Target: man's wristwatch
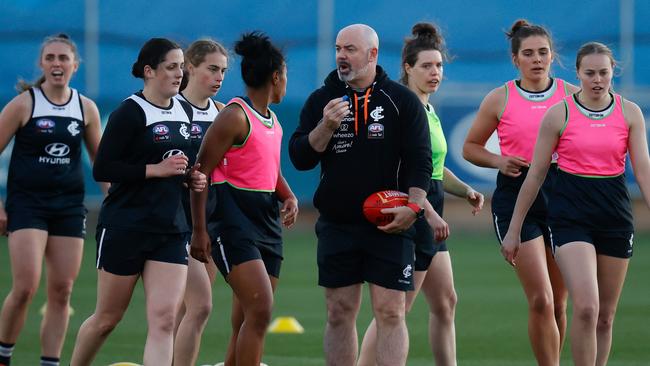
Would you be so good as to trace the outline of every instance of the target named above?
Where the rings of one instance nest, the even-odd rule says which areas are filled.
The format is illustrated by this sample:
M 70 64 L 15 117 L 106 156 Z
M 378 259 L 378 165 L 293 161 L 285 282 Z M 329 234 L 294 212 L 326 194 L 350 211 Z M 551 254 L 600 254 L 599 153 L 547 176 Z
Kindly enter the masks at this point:
M 405 206 L 411 209 L 416 214 L 416 218 L 419 218 L 417 219 L 424 217 L 425 212 L 424 208 L 421 207 L 417 204 L 413 202 L 410 202 Z

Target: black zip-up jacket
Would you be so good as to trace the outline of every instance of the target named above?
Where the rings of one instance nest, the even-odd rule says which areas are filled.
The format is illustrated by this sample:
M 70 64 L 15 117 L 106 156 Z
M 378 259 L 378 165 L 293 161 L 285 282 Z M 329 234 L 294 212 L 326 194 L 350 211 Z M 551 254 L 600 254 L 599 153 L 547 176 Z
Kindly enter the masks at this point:
M 343 223 L 355 223 L 366 222 L 362 210 L 362 204 L 369 195 L 380 190 L 397 189 L 408 191 L 408 187 L 417 187 L 427 191 L 431 180 L 432 168 L 430 137 L 427 119 L 422 104 L 414 93 L 404 86 L 389 79 L 381 67 L 377 66 L 377 73 L 374 83 L 365 91 L 354 91 L 338 78 L 336 70 L 327 77 L 323 86 L 310 95 L 301 112 L 299 125 L 291 137 L 289 144 L 290 157 L 297 170 L 309 170 L 321 163 L 320 182 L 314 197 L 314 204 L 323 218 L 329 221 Z M 308 135 L 322 120 L 324 107 L 330 100 L 344 96 L 350 96 L 351 113 L 343 119 L 340 126 L 334 133 L 325 151 L 321 153 L 315 152 L 308 140 Z

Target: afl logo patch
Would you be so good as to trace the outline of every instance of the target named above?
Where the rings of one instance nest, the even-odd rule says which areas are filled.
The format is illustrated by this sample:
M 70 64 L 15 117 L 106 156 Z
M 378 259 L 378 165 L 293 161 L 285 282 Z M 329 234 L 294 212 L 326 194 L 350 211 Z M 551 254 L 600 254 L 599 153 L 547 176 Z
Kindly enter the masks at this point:
M 164 153 L 163 158 L 163 160 L 169 158 L 173 156 L 185 155 L 183 151 L 179 149 L 173 149 Z
M 153 126 L 153 130 L 154 134 L 159 135 L 159 136 L 166 135 L 169 133 L 169 129 L 166 125 L 160 124 Z
M 69 154 L 70 150 L 69 146 L 63 143 L 50 143 L 52 144 L 48 144 L 45 148 L 45 152 L 49 155 L 55 157 L 63 157 Z
M 196 124 L 192 124 L 191 127 L 191 134 L 193 135 L 197 135 L 202 133 L 202 129 L 200 125 Z
M 55 132 L 53 130 L 55 126 L 55 122 L 49 119 L 40 119 L 36 121 L 36 125 L 39 129 L 39 132 L 44 133 L 51 133 Z
M 169 134 L 170 130 L 166 125 L 162 124 L 158 124 L 154 126 L 153 127 L 153 138 L 154 142 L 161 142 L 170 141 L 170 137 L 171 138 Z
M 368 126 L 368 139 L 383 139 L 384 137 L 384 125 L 379 123 L 373 123 Z

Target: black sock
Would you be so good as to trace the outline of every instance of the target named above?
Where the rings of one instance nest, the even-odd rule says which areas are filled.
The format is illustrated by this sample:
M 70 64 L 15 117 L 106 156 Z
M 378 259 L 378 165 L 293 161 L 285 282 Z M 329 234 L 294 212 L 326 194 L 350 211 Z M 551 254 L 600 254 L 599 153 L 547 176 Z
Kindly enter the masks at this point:
M 40 366 L 59 366 L 59 363 L 60 359 L 56 357 L 51 357 L 41 356 L 40 362 Z
M 0 342 L 0 365 L 7 366 L 9 366 L 11 361 L 11 357 L 14 349 L 15 344 L 10 344 L 2 342 Z

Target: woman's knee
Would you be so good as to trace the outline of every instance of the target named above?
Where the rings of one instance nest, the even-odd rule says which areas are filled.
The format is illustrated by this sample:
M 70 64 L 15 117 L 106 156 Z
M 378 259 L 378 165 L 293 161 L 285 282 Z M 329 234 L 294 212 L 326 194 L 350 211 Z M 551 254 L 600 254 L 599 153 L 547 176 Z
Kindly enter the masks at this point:
M 583 324 L 590 327 L 595 327 L 597 323 L 599 315 L 599 304 L 595 301 L 591 302 L 575 302 L 573 306 L 573 315 L 574 319 Z
M 149 329 L 158 332 L 171 334 L 173 331 L 175 326 L 176 312 L 176 308 L 170 305 L 168 306 L 161 306 L 154 309 L 148 310 Z
M 97 314 L 93 315 L 95 319 L 95 326 L 98 333 L 103 337 L 108 336 L 112 332 L 122 319 L 122 314 L 110 313 L 112 314 Z
M 272 305 L 264 303 L 259 303 L 245 310 L 245 320 L 248 324 L 250 322 L 252 326 L 262 333 L 264 333 L 268 327 L 270 323 L 272 315 Z
M 74 283 L 73 279 L 66 281 L 60 281 L 53 284 L 49 285 L 48 292 L 48 303 L 59 306 L 63 307 L 67 307 L 68 303 L 69 303 Z
M 34 282 L 30 281 L 29 283 L 22 283 L 15 285 L 12 290 L 11 295 L 15 301 L 21 305 L 25 305 L 30 304 L 38 289 L 38 282 Z
M 615 314 L 615 309 L 601 308 L 598 315 L 597 328 L 599 332 L 604 332 L 602 331 L 608 332 L 612 330 Z
M 207 322 L 212 310 L 213 305 L 211 299 L 210 300 L 201 302 L 187 307 L 185 317 L 189 317 L 195 319 L 199 322 Z
M 529 310 L 534 313 L 543 315 L 548 314 L 548 315 L 555 314 L 555 306 L 553 302 L 553 297 L 552 293 L 539 292 L 531 295 L 528 299 L 529 306 Z
M 554 314 L 556 318 L 557 319 L 562 318 L 566 316 L 567 304 L 566 299 L 562 300 L 554 300 Z

